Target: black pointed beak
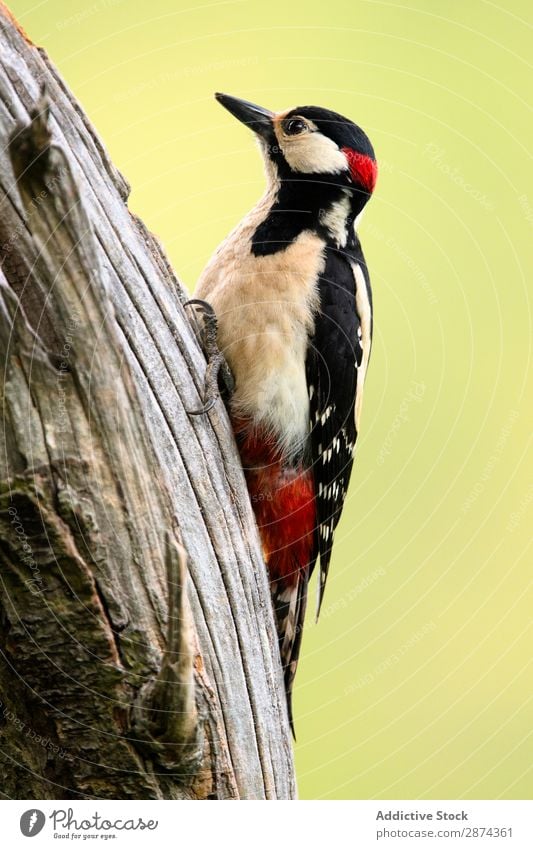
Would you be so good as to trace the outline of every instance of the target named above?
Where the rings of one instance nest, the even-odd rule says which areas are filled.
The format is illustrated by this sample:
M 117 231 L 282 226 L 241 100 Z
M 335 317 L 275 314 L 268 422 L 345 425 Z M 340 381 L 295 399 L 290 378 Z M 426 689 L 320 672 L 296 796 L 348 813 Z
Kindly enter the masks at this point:
M 271 137 L 273 130 L 272 120 L 274 113 L 247 101 L 224 94 L 216 92 L 215 96 L 218 102 L 226 108 L 233 116 L 246 125 L 262 138 L 267 139 Z

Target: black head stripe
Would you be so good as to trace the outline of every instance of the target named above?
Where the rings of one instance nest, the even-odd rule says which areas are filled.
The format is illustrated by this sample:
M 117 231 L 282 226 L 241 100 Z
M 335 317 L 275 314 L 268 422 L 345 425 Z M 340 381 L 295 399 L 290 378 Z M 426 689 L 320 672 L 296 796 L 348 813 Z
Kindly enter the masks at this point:
M 287 120 L 294 116 L 300 116 L 311 120 L 317 127 L 319 131 L 333 140 L 340 148 L 347 147 L 360 153 L 370 157 L 375 160 L 375 155 L 373 147 L 366 133 L 357 125 L 347 118 L 336 112 L 315 106 L 300 106 L 290 111 L 284 120 Z

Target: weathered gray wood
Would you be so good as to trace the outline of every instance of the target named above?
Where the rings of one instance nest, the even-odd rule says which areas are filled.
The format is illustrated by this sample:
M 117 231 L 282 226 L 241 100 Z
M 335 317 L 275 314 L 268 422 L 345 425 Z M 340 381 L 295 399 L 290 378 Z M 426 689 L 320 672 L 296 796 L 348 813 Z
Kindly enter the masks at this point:
M 295 790 L 291 746 L 267 580 L 245 484 L 222 401 L 207 416 L 190 417 L 186 411 L 199 406 L 206 365 L 182 304 L 186 297 L 158 242 L 127 208 L 128 185 L 114 167 L 82 111 L 43 52 L 30 44 L 0 5 L 0 346 L 2 418 L 0 445 L 0 788 L 5 796 L 19 798 L 294 798 Z

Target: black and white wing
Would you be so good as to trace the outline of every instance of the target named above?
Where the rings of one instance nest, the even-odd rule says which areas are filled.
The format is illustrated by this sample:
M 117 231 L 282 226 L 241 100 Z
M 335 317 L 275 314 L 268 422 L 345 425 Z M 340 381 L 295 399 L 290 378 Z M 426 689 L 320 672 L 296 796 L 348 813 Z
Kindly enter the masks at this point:
M 370 350 L 372 330 L 372 307 L 369 280 L 362 253 L 358 244 L 356 253 L 344 254 L 340 251 L 328 247 L 325 268 L 319 283 L 320 306 L 316 319 L 314 334 L 309 343 L 306 366 L 307 382 L 310 402 L 311 450 L 317 511 L 317 532 L 320 561 L 317 607 L 318 617 L 326 583 L 335 530 L 340 518 L 351 474 L 362 395 L 362 388 Z

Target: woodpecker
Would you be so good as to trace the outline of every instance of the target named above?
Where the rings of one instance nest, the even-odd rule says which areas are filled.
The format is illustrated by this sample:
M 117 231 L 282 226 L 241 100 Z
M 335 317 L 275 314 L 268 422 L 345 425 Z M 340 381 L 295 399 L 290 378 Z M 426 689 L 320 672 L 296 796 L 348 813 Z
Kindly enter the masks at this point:
M 271 588 L 291 727 L 294 735 L 291 694 L 301 643 L 309 578 L 319 558 L 317 619 L 324 594 L 335 532 L 342 511 L 351 472 L 360 419 L 363 387 L 370 355 L 373 324 L 370 279 L 355 226 L 376 184 L 377 164 L 372 144 L 361 128 L 338 113 L 315 106 L 302 106 L 276 113 L 230 95 L 216 94 L 217 101 L 255 133 L 264 159 L 267 185 L 265 195 L 220 245 L 199 278 L 192 303 L 207 303 L 216 316 L 218 346 L 232 373 L 235 384 L 228 405 L 262 545 Z

